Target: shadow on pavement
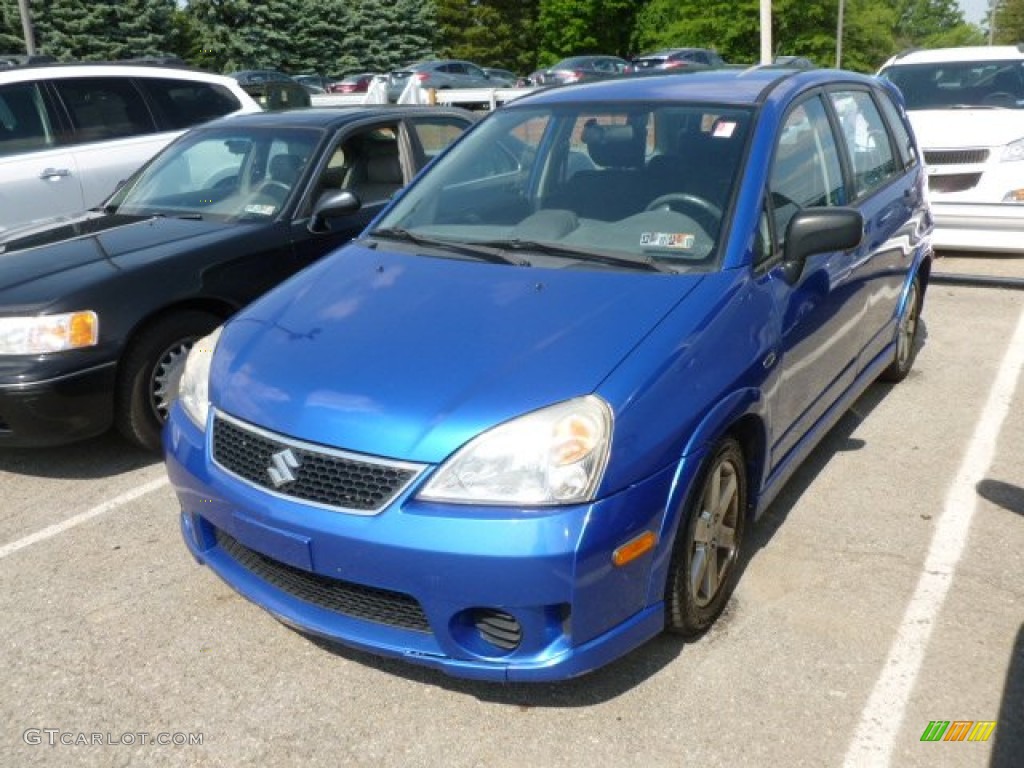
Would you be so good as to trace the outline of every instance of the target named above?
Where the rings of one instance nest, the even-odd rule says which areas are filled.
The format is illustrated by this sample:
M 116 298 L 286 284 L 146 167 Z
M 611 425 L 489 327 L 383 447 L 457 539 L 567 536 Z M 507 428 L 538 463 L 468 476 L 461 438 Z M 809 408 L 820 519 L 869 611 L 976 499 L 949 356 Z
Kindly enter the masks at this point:
M 1019 630 L 1012 650 L 1000 708 L 994 733 L 994 743 L 990 764 L 991 768 L 1019 768 L 1024 762 L 1024 623 Z
M 162 461 L 161 456 L 131 445 L 113 430 L 99 437 L 63 446 L 25 449 L 19 448 L 0 448 L 0 473 L 18 474 L 44 478 L 91 479 L 117 476 Z
M 987 478 L 977 483 L 976 490 L 980 496 L 993 503 L 1019 515 L 1024 515 L 1024 488 L 998 480 Z M 1024 763 L 1024 756 L 1021 761 Z

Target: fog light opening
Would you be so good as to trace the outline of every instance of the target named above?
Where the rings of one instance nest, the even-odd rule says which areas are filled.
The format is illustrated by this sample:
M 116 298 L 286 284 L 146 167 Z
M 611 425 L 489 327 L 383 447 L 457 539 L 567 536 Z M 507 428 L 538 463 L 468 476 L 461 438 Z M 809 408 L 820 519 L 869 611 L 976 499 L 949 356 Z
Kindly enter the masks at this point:
M 518 648 L 522 640 L 522 627 L 516 618 L 505 612 L 494 609 L 480 608 L 473 610 L 472 623 L 484 641 L 505 651 L 512 651 Z

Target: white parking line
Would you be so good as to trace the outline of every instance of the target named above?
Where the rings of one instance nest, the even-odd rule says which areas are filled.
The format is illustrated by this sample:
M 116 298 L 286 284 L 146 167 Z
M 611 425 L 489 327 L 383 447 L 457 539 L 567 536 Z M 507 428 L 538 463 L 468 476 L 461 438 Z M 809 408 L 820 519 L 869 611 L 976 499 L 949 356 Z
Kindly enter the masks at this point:
M 907 704 L 923 660 L 928 640 L 952 582 L 958 562 L 964 550 L 977 500 L 976 486 L 984 477 L 992 463 L 998 438 L 1024 365 L 1024 312 L 1022 312 L 959 470 L 947 495 L 943 511 L 937 520 L 932 540 L 916 590 L 908 605 L 885 664 L 862 713 L 858 727 L 847 751 L 844 763 L 845 768 L 888 766 L 896 737 L 902 724 Z
M 24 548 L 57 535 L 74 527 L 106 513 L 149 493 L 169 484 L 169 479 L 165 476 L 149 482 L 99 505 L 59 523 L 55 524 L 15 541 L 0 547 L 0 560 Z

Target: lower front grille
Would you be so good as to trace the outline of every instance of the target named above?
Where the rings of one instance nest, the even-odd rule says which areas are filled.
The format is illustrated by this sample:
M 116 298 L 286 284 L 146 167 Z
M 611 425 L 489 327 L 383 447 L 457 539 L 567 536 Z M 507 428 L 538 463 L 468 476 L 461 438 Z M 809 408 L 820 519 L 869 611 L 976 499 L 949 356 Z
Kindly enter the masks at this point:
M 411 596 L 403 593 L 366 586 L 307 572 L 280 562 L 248 548 L 220 529 L 215 529 L 217 545 L 241 566 L 270 584 L 307 603 L 347 616 L 403 629 L 427 633 L 431 631 L 426 617 L 417 600 Z
M 943 193 L 951 193 L 965 191 L 974 188 L 980 180 L 981 174 L 974 173 L 971 174 L 933 175 L 928 177 L 928 184 L 931 191 Z

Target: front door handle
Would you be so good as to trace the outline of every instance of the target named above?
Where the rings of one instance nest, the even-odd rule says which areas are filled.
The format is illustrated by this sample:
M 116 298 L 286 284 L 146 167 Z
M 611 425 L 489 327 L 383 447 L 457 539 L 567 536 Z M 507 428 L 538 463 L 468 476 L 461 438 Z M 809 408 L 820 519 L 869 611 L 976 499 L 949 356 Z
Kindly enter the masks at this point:
M 62 177 L 66 177 L 71 175 L 70 169 L 62 168 L 58 169 L 56 168 L 45 168 L 38 177 L 44 180 Z

